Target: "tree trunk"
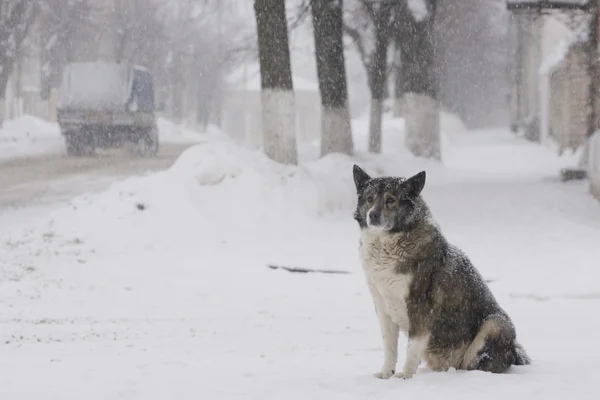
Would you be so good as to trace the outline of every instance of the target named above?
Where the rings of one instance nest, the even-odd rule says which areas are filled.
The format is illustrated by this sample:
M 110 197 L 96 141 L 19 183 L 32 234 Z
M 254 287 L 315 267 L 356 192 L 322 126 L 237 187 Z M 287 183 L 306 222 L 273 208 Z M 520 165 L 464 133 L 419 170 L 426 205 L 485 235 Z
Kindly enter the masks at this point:
M 11 74 L 13 70 L 13 60 L 8 61 L 0 60 L 0 99 L 4 100 L 6 95 L 6 91 L 8 84 L 9 79 Z
M 599 128 L 598 119 L 599 115 L 598 104 L 598 86 L 600 83 L 600 70 L 598 66 L 599 26 L 600 20 L 600 2 L 594 0 L 591 12 L 591 16 L 589 24 L 588 43 L 588 73 L 590 77 L 589 92 L 587 108 L 589 113 L 588 118 L 588 126 L 587 135 L 589 139 Z
M 407 16 L 404 28 L 402 51 L 406 125 L 405 132 L 405 143 L 408 149 L 416 156 L 437 159 L 441 159 L 439 108 L 437 96 L 434 67 L 434 56 L 433 25 L 435 14 L 435 0 L 428 0 L 427 9 L 429 14 L 423 19 L 417 22 L 412 15 Z
M 311 0 L 317 68 L 322 108 L 321 125 L 321 156 L 336 152 L 351 155 L 353 151 L 353 144 L 348 103 L 347 79 L 345 66 L 343 42 L 343 0 Z
M 257 27 L 261 84 L 263 144 L 263 150 L 267 156 L 277 162 L 287 164 L 297 164 L 297 150 L 295 134 L 295 105 L 292 78 L 285 5 L 285 0 L 255 0 L 254 5 Z
M 5 6 L 0 0 L 0 99 L 4 99 L 8 80 L 13 69 L 18 46 L 21 46 L 35 17 L 36 3 L 30 0 L 12 0 Z
M 402 117 L 404 114 L 404 84 L 402 68 L 401 45 L 401 38 L 397 36 L 394 40 L 395 52 L 395 59 L 393 65 L 393 75 L 394 93 L 393 116 L 396 118 Z
M 381 152 L 382 133 L 382 120 L 384 107 L 385 93 L 385 86 L 387 82 L 387 57 L 389 38 L 387 26 L 387 22 L 389 18 L 389 13 L 388 16 L 382 16 L 381 20 L 376 23 L 376 38 L 375 49 L 369 71 L 369 79 L 371 94 L 371 102 L 369 132 L 369 152 L 377 153 Z
M 183 75 L 183 57 L 179 52 L 174 52 L 172 62 L 171 81 L 170 79 L 171 91 L 170 95 L 171 97 L 171 114 L 174 120 L 179 124 L 183 123 L 184 115 L 184 102 L 183 98 L 185 89 L 182 84 L 182 80 L 176 78 Z
M 8 81 L 12 72 L 13 66 L 12 61 L 0 60 L 0 127 L 2 127 L 5 118 L 6 96 L 6 90 L 8 85 Z

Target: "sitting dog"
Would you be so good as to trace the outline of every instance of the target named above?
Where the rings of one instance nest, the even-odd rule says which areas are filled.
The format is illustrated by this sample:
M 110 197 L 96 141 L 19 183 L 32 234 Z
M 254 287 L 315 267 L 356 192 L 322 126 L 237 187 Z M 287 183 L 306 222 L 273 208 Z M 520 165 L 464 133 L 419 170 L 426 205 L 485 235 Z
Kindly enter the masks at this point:
M 384 356 L 383 367 L 375 376 L 385 380 L 393 376 L 406 379 L 415 374 L 423 359 L 433 371 L 444 371 L 452 367 L 456 369 L 489 371 L 495 373 L 505 372 L 511 365 L 530 365 L 530 359 L 516 340 L 516 332 L 510 318 L 497 302 L 487 285 L 465 254 L 446 240 L 420 195 L 425 185 L 426 175 L 424 171 L 408 179 L 393 177 L 372 178 L 356 164 L 353 171 L 358 200 L 354 217 L 360 228 L 360 256 L 369 289 L 374 301 L 383 340 Z M 399 330 L 409 335 L 403 371 L 395 375 Z

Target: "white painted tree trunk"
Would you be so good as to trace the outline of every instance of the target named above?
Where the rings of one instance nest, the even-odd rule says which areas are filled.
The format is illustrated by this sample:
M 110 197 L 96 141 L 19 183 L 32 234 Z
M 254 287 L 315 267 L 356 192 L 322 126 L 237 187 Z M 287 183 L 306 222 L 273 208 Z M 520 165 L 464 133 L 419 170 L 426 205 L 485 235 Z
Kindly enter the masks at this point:
M 286 164 L 297 164 L 297 150 L 295 132 L 295 103 L 293 91 L 269 88 L 261 91 L 262 110 L 263 150 L 266 155 L 273 160 L 279 163 Z
M 370 115 L 369 132 L 369 144 L 368 148 L 369 152 L 377 153 L 381 153 L 382 133 L 382 122 L 384 106 L 384 99 L 376 99 L 372 98 L 371 101 Z
M 344 107 L 323 107 L 322 111 L 321 126 L 321 152 L 322 156 L 331 153 L 340 153 L 352 155 L 353 151 L 353 143 L 351 130 L 350 116 L 348 106 Z
M 440 127 L 439 107 L 436 100 L 426 94 L 412 93 L 405 93 L 405 116 L 406 120 L 405 127 L 405 143 L 408 149 L 416 156 L 441 160 Z

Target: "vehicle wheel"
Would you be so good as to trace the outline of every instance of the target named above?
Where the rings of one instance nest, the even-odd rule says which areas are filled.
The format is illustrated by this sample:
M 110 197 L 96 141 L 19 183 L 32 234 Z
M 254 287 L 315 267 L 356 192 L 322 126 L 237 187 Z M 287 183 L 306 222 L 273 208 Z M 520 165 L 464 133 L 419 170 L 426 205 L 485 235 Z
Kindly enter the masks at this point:
M 156 156 L 158 154 L 159 146 L 158 133 L 154 128 L 148 132 L 141 138 L 140 138 L 136 144 L 136 153 L 141 156 L 148 157 Z
M 92 155 L 94 152 L 94 147 L 90 138 L 86 135 L 82 133 L 69 133 L 65 134 L 65 138 L 67 154 L 69 156 L 80 157 Z

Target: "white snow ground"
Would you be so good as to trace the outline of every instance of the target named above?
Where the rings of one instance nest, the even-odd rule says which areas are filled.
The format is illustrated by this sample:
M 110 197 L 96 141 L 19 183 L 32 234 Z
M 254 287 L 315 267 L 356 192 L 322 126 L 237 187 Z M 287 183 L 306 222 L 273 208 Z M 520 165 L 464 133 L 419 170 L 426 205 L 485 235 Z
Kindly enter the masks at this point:
M 385 121 L 383 156 L 360 153 L 354 159 L 336 154 L 317 161 L 305 160 L 299 167 L 282 167 L 219 136 L 187 150 L 170 170 L 146 177 L 129 179 L 98 195 L 82 196 L 40 221 L 0 233 L 0 399 L 319 399 L 476 398 L 596 399 L 600 343 L 600 272 L 600 206 L 588 193 L 584 183 L 562 184 L 555 179 L 561 166 L 574 163 L 573 159 L 557 158 L 553 149 L 524 142 L 500 131 L 445 133 L 443 143 L 444 166 L 413 158 L 402 148 L 403 121 Z M 372 376 L 383 362 L 379 330 L 357 257 L 358 231 L 352 217 L 354 194 L 351 172 L 355 161 L 373 174 L 411 175 L 425 168 L 429 176 L 424 195 L 447 237 L 468 253 L 518 327 L 518 336 L 535 363 L 530 367 L 516 367 L 505 376 L 478 372 L 431 373 L 423 364 L 413 380 L 378 380 Z M 267 264 L 348 270 L 348 275 L 295 274 L 267 269 Z M 366 146 L 365 135 L 357 134 L 356 143 L 363 150 Z M 364 121 L 357 121 L 354 132 L 364 132 Z M 403 362 L 405 339 L 401 339 L 399 363 Z

